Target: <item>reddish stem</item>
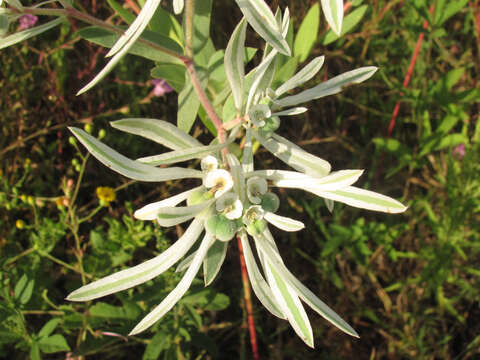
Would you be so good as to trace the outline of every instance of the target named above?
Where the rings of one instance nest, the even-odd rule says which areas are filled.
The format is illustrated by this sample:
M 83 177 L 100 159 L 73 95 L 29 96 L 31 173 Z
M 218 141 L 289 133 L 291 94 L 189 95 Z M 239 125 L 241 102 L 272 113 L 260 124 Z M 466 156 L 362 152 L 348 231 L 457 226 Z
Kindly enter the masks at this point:
M 259 360 L 258 347 L 252 307 L 250 287 L 248 277 L 244 255 L 243 249 L 240 237 L 237 237 L 237 241 L 239 250 L 240 263 L 241 267 L 241 272 L 244 291 L 245 307 L 246 307 L 247 315 L 248 325 L 253 356 L 253 360 Z
M 126 0 L 126 2 L 131 9 L 138 15 L 140 13 L 140 9 L 136 3 L 134 1 L 130 0 Z

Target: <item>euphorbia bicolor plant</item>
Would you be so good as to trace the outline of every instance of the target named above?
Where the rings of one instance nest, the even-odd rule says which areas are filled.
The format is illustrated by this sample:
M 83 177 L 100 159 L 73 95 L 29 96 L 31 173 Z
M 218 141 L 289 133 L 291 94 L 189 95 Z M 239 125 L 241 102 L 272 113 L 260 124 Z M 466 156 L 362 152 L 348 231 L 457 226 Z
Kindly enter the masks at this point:
M 46 9 L 42 6 L 25 8 L 16 0 L 7 0 L 9 8 L 2 8 L 2 16 L 14 17 L 23 14 L 72 16 L 100 27 L 95 29 L 117 34 L 109 39 L 94 37 L 84 31 L 83 36 L 90 40 L 111 48 L 107 56 L 112 56 L 107 66 L 79 92 L 87 91 L 99 82 L 127 52 L 132 52 L 158 61 L 153 73 L 168 75 L 180 68 L 186 79 L 176 84 L 179 95 L 178 127 L 166 121 L 150 118 L 129 118 L 111 122 L 114 129 L 144 137 L 169 148 L 170 152 L 148 156 L 133 160 L 120 154 L 81 129 L 69 128 L 91 154 L 108 167 L 128 178 L 148 182 L 156 182 L 189 178 L 198 179 L 198 186 L 138 209 L 134 215 L 138 219 L 157 222 L 161 226 L 172 226 L 191 221 L 184 234 L 166 251 L 154 258 L 86 285 L 68 295 L 69 301 L 89 301 L 139 285 L 159 275 L 178 262 L 177 270 L 185 272 L 182 279 L 170 294 L 134 327 L 130 334 L 137 334 L 147 329 L 164 316 L 184 295 L 202 266 L 205 286 L 210 285 L 219 272 L 232 239 L 239 238 L 243 249 L 249 280 L 258 300 L 275 316 L 287 320 L 306 344 L 313 347 L 312 329 L 304 308 L 303 302 L 347 334 L 358 336 L 355 330 L 305 286 L 285 267 L 269 227 L 273 226 L 288 232 L 300 231 L 305 227 L 302 222 L 278 214 L 280 199 L 275 192 L 276 187 L 301 189 L 323 198 L 329 210 L 333 211 L 334 201 L 369 210 L 397 213 L 405 211 L 406 207 L 392 198 L 353 186 L 364 170 L 333 170 L 327 161 L 307 152 L 276 132 L 282 121 L 296 121 L 291 118 L 307 111 L 305 103 L 340 92 L 344 86 L 365 81 L 375 73 L 376 67 L 364 67 L 344 73 L 303 91 L 294 90 L 316 76 L 324 62 L 324 56 L 316 57 L 292 76 L 278 84 L 279 74 L 278 68 L 291 54 L 291 45 L 287 40 L 292 29 L 288 8 L 274 14 L 263 0 L 235 0 L 244 16 L 233 31 L 225 50 L 215 50 L 210 40 L 202 41 L 196 35 L 209 21 L 211 1 L 173 1 L 173 9 L 176 15 L 183 13 L 183 31 L 174 16 L 159 8 L 160 0 L 147 0 L 139 14 L 126 31 L 110 26 L 104 26 L 79 13 L 66 1 L 59 1 L 65 9 Z M 255 168 L 254 141 L 258 143 L 293 170 Z M 335 33 L 340 34 L 343 15 L 343 0 L 322 0 L 321 4 L 328 23 Z M 206 146 L 188 134 L 201 103 L 205 110 L 201 120 L 216 134 L 214 140 Z M 259 64 L 246 74 L 245 65 L 259 49 L 246 48 L 245 42 L 248 25 L 266 41 Z M 159 33 L 156 39 L 146 30 L 151 20 L 159 10 L 169 22 L 169 37 Z M 61 19 L 23 31 L 23 39 L 56 25 Z M 165 166 L 196 159 L 200 160 L 200 169 Z M 229 151 L 233 142 L 242 143 L 240 157 Z M 18 41 L 18 33 L 1 40 L 0 44 L 9 45 Z M 142 55 L 140 46 L 153 48 L 154 55 Z M 204 91 L 211 86 L 219 91 Z

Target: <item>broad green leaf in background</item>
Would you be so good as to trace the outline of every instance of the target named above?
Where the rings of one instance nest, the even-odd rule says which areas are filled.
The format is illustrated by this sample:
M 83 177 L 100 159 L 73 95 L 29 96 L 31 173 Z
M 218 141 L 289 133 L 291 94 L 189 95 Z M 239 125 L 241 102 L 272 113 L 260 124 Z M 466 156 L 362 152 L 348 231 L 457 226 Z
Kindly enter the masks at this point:
M 345 17 L 342 28 L 341 34 L 337 35 L 333 30 L 329 30 L 326 34 L 322 41 L 322 45 L 327 45 L 337 40 L 342 36 L 351 32 L 356 26 L 363 18 L 365 14 L 369 7 L 368 5 L 362 5 L 357 8 Z
M 439 27 L 446 21 L 464 8 L 467 4 L 469 0 L 459 0 L 453 1 L 441 0 L 437 0 L 435 6 L 434 16 L 433 18 L 435 26 Z
M 29 279 L 27 275 L 23 274 L 19 281 L 17 283 L 14 289 L 14 298 L 20 302 L 20 304 L 24 305 L 28 303 L 32 296 L 35 283 L 35 279 Z
M 53 335 L 48 337 L 41 338 L 38 342 L 39 347 L 42 352 L 47 354 L 70 351 L 70 348 L 66 340 L 62 335 L 58 334 Z
M 199 141 L 182 131 L 174 125 L 163 120 L 143 118 L 128 118 L 111 122 L 111 126 L 119 130 L 141 136 L 156 142 L 169 148 L 175 150 L 187 149 L 191 147 L 198 147 L 203 145 Z
M 332 30 L 338 35 L 341 35 L 343 16 L 343 0 L 321 0 L 322 9 L 325 17 Z
M 59 17 L 59 18 L 38 26 L 18 32 L 8 36 L 0 38 L 0 49 L 2 49 L 33 37 L 51 29 L 61 24 L 66 19 L 63 17 Z
M 56 328 L 60 322 L 62 320 L 59 318 L 54 318 L 50 320 L 49 320 L 41 329 L 38 334 L 39 339 L 40 338 L 44 337 L 48 337 Z
M 322 83 L 310 89 L 303 91 L 296 95 L 288 96 L 276 101 L 276 104 L 283 107 L 296 105 L 327 96 L 339 93 L 346 85 L 360 83 L 368 79 L 376 72 L 378 68 L 373 66 L 364 67 L 344 73 Z
M 107 167 L 129 178 L 142 181 L 151 182 L 155 182 L 186 178 L 200 178 L 203 176 L 201 171 L 176 167 L 168 168 L 158 168 L 132 160 L 120 154 L 84 131 L 80 129 L 70 127 L 69 129 L 86 148 L 89 152 Z
M 200 101 L 193 86 L 191 79 L 188 73 L 185 73 L 185 86 L 178 96 L 178 103 L 177 124 L 178 128 L 182 130 L 186 133 L 190 131 L 196 118 L 200 105 Z M 208 73 L 204 68 L 197 67 L 196 71 L 201 85 L 204 89 L 208 83 Z
M 271 10 L 265 2 L 264 0 L 236 0 L 239 7 L 248 22 L 259 35 L 275 49 L 279 52 L 290 57 L 291 51 L 283 35 Z
M 189 288 L 203 261 L 211 245 L 215 240 L 211 234 L 206 233 L 199 248 L 196 253 L 192 262 L 181 281 L 178 284 L 156 308 L 152 311 L 136 325 L 129 335 L 135 335 L 145 330 L 151 326 L 162 317 L 176 304 Z
M 186 68 L 182 65 L 174 64 L 159 64 L 151 70 L 151 76 L 154 78 L 158 78 L 166 80 L 169 85 L 179 94 L 185 85 Z
M 319 27 L 320 8 L 318 3 L 315 3 L 310 9 L 303 20 L 296 35 L 294 44 L 293 48 L 294 56 L 299 58 L 299 62 L 305 61 L 310 53 L 317 39 Z
M 131 268 L 123 270 L 86 285 L 76 290 L 67 296 L 67 300 L 72 301 L 86 301 L 94 299 L 127 289 L 145 282 L 161 274 L 182 258 L 196 241 L 203 230 L 203 221 L 194 219 L 185 232 L 178 240 L 165 251 L 156 257 Z
M 164 9 L 160 5 L 155 12 L 155 13 L 150 21 L 149 28 L 154 32 L 159 33 L 174 40 L 182 45 L 184 40 L 182 26 L 179 24 L 174 15 Z
M 212 0 L 202 0 L 200 1 L 195 1 L 195 9 L 193 22 L 194 24 L 194 30 L 193 49 L 194 55 L 199 54 L 202 50 L 207 45 L 210 40 L 210 27 L 212 7 Z M 202 66 L 206 66 L 208 62 L 206 63 L 202 63 L 195 59 L 197 64 Z
M 225 53 L 225 57 L 224 59 L 226 75 L 233 93 L 236 110 L 240 112 L 243 104 L 244 88 L 244 79 L 245 75 L 244 68 L 244 59 L 245 39 L 247 22 L 243 18 L 242 20 L 235 29 L 228 43 Z
M 209 249 L 203 263 L 204 282 L 205 286 L 210 285 L 216 277 L 225 259 L 228 246 L 228 242 L 220 241 L 216 240 L 213 244 Z
M 108 3 L 112 9 L 118 13 L 118 14 L 127 24 L 131 24 L 135 19 L 135 15 L 130 12 L 126 9 L 118 2 L 115 0 L 107 0 Z

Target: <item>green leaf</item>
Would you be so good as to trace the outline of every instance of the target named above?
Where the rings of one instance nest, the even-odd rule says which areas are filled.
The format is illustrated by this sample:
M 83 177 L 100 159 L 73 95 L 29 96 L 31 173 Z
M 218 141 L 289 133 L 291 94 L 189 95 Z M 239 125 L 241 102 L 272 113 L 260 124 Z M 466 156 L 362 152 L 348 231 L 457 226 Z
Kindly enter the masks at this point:
M 197 95 L 190 77 L 187 72 L 185 75 L 185 86 L 178 96 L 178 105 L 177 122 L 178 128 L 187 133 L 191 130 L 200 106 L 200 101 Z M 208 73 L 204 68 L 197 67 L 196 70 L 199 82 L 204 90 L 208 83 Z
M 343 90 L 344 87 L 351 84 L 358 84 L 368 79 L 376 72 L 378 68 L 373 66 L 368 67 L 364 67 L 344 73 L 322 83 L 312 88 L 295 95 L 285 97 L 276 101 L 277 105 L 284 107 L 291 106 L 338 93 Z
M 337 35 L 341 35 L 343 16 L 343 0 L 321 0 L 322 9 L 324 13 L 326 19 L 331 28 Z
M 180 44 L 183 44 L 183 31 L 181 26 L 176 19 L 174 15 L 164 9 L 160 5 L 156 10 L 151 20 L 149 25 L 151 30 L 155 32 L 163 35 L 174 40 Z
M 310 9 L 303 20 L 296 35 L 294 45 L 294 56 L 299 58 L 299 62 L 305 61 L 310 53 L 312 48 L 316 41 L 319 27 L 320 8 L 318 3 L 315 3 Z
M 170 86 L 178 93 L 184 88 L 185 84 L 185 76 L 186 71 L 184 66 L 176 64 L 159 64 L 151 70 L 151 76 L 154 78 L 161 78 L 167 81 Z
M 245 198 L 245 182 L 243 170 L 237 158 L 233 154 L 229 153 L 226 155 L 234 183 L 234 190 L 238 197 L 244 204 Z
M 31 345 L 30 351 L 29 356 L 30 354 L 30 360 L 41 360 L 42 358 L 40 352 L 39 346 L 37 342 L 35 341 L 33 341 Z
M 351 32 L 363 18 L 369 6 L 367 5 L 362 5 L 357 8 L 345 17 L 343 24 L 342 30 L 340 36 L 331 30 L 328 31 L 322 41 L 322 44 L 326 46 L 333 42 L 337 40 L 342 36 Z
M 181 281 L 177 285 L 158 306 L 139 322 L 130 333 L 129 335 L 134 335 L 144 331 L 160 319 L 176 304 L 189 288 L 203 261 L 211 244 L 213 243 L 214 239 L 210 234 L 206 233 L 199 248 L 196 253 L 192 262 Z
M 43 338 L 38 341 L 38 346 L 39 344 L 40 350 L 44 353 L 49 354 L 53 353 L 70 351 L 70 348 L 66 340 L 61 334 L 56 334 L 49 337 Z
M 206 286 L 210 285 L 217 275 L 220 270 L 223 263 L 225 259 L 228 246 L 228 242 L 218 241 L 217 239 L 208 251 L 206 256 L 203 262 L 204 282 Z
M 145 351 L 143 355 L 142 360 L 157 360 L 161 354 L 162 350 L 166 349 L 169 344 L 171 340 L 170 335 L 164 332 L 159 331 L 153 337 L 147 345 Z
M 70 301 L 86 301 L 94 299 L 127 289 L 145 282 L 152 279 L 165 271 L 181 259 L 193 245 L 200 235 L 203 230 L 203 221 L 195 219 L 190 225 L 182 236 L 171 246 L 161 254 L 152 259 L 131 268 L 123 270 L 86 285 L 69 294 L 66 299 Z
M 278 97 L 291 90 L 301 85 L 306 82 L 312 78 L 316 75 L 323 65 L 324 61 L 324 56 L 320 56 L 315 58 L 301 70 L 283 84 L 277 89 L 275 91 L 275 95 Z
M 209 42 L 211 42 L 210 37 L 210 27 L 212 7 L 212 0 L 203 0 L 201 1 L 194 1 L 195 5 L 194 16 L 193 20 L 194 26 L 193 53 L 197 54 L 201 53 L 204 48 L 207 47 Z M 207 65 L 208 61 L 204 63 L 198 61 L 197 57 L 195 57 L 196 64 L 203 66 Z
M 467 4 L 469 0 L 458 0 L 454 1 L 449 1 L 447 7 L 442 9 L 436 8 L 434 14 L 434 25 L 438 27 L 439 27 L 446 21 L 451 17 L 462 10 Z
M 363 174 L 363 170 L 339 170 L 341 171 L 332 172 L 326 176 L 320 178 L 308 176 L 300 177 L 295 175 L 291 175 L 286 172 L 271 174 L 268 178 L 273 181 L 274 185 L 280 187 L 305 189 L 306 188 L 314 188 L 318 191 L 334 191 L 351 185 L 357 181 L 359 177 Z M 283 176 L 283 178 L 279 177 Z
M 264 0 L 235 0 L 248 22 L 259 35 L 275 49 L 279 52 L 290 57 L 291 52 L 289 47 L 281 32 L 281 30 L 271 10 L 265 2 Z
M 127 118 L 111 122 L 111 126 L 121 131 L 141 136 L 156 142 L 171 149 L 176 150 L 187 149 L 193 147 L 203 146 L 199 141 L 184 132 L 174 125 L 163 120 L 143 118 Z
M 141 181 L 152 182 L 156 182 L 163 181 L 186 178 L 200 178 L 203 176 L 202 172 L 197 170 L 174 167 L 170 168 L 158 168 L 132 160 L 120 154 L 84 131 L 80 129 L 70 127 L 69 129 L 86 148 L 89 152 L 107 167 L 129 178 Z
M 244 68 L 244 62 L 245 40 L 247 22 L 243 18 L 242 20 L 235 29 L 228 43 L 225 53 L 225 57 L 224 59 L 226 75 L 233 93 L 236 110 L 240 112 L 243 106 L 244 86 L 244 79 L 245 75 Z
M 19 301 L 22 305 L 25 305 L 31 299 L 33 292 L 35 281 L 34 279 L 28 279 L 27 275 L 25 274 L 24 273 L 16 285 L 14 291 L 14 298 Z
M 59 17 L 59 18 L 38 26 L 24 30 L 2 38 L 0 38 L 0 50 L 20 42 L 28 39 L 35 36 L 47 31 L 61 24 L 66 19 L 63 17 Z
M 107 1 L 110 6 L 127 24 L 131 24 L 135 19 L 135 15 L 130 12 L 127 10 L 119 3 L 115 0 L 107 0 Z
M 50 320 L 41 328 L 41 329 L 38 334 L 38 336 L 39 338 L 48 337 L 56 328 L 57 327 L 61 320 L 60 318 L 54 318 Z
M 270 85 L 273 80 L 275 72 L 275 67 L 276 63 L 273 61 L 278 54 L 276 50 L 272 50 L 258 66 L 254 70 L 254 75 L 253 82 L 250 87 L 248 95 L 247 104 L 247 110 L 250 108 L 256 95 L 267 89 Z

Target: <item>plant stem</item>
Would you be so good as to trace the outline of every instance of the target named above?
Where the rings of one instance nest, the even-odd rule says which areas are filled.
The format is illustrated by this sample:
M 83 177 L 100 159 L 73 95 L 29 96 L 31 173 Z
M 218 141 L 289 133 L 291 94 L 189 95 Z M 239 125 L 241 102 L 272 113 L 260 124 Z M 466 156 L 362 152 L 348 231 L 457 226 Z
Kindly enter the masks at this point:
M 193 24 L 195 4 L 195 0 L 187 0 L 185 7 L 185 52 L 188 57 L 193 59 L 193 37 L 194 28 Z
M 244 297 L 247 314 L 248 325 L 253 356 L 253 360 L 258 360 L 259 358 L 257 340 L 252 308 L 251 293 L 245 261 L 241 239 L 240 237 L 237 237 L 237 242 L 239 250 L 240 263 L 241 267 L 242 280 L 244 292 Z

